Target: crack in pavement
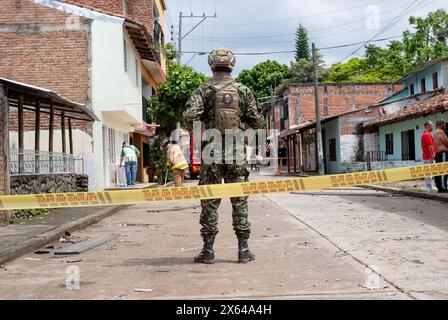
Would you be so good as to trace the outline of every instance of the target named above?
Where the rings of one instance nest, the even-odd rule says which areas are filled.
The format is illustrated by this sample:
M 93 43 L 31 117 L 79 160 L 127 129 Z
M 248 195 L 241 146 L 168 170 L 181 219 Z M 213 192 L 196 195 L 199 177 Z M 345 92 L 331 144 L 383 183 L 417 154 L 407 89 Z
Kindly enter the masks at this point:
M 340 251 L 349 256 L 355 261 L 362 265 L 366 268 L 370 270 L 372 273 L 377 275 L 387 283 L 396 289 L 410 298 L 414 300 L 418 300 L 417 298 L 403 288 L 396 284 L 391 280 L 387 279 L 385 275 L 372 268 L 367 264 L 360 259 L 351 254 L 350 252 L 345 250 L 341 247 L 329 237 L 324 234 L 309 224 L 290 212 L 284 209 L 280 206 L 273 200 L 265 195 L 263 195 L 263 198 L 270 202 L 283 211 L 286 211 L 288 215 L 292 217 L 296 220 L 303 224 L 311 230 L 330 243 Z

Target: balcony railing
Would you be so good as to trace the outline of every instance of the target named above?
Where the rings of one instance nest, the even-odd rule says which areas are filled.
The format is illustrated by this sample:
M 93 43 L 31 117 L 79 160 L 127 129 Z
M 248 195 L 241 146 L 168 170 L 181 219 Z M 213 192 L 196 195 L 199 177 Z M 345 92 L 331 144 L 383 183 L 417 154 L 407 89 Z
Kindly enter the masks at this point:
M 43 151 L 11 149 L 10 154 L 10 171 L 11 175 L 28 174 L 38 174 L 61 173 L 72 173 L 83 174 L 84 172 L 83 158 L 75 158 L 73 155 L 53 152 L 52 153 Z

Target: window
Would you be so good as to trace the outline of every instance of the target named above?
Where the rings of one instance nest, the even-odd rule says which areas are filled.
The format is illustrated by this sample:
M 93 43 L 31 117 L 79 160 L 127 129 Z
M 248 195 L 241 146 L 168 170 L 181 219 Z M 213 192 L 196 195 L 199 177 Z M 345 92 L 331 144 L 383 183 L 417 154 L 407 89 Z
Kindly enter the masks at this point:
M 438 74 L 439 73 L 435 72 L 432 77 L 433 77 L 433 89 L 435 90 L 439 88 L 438 79 Z
M 421 80 L 421 91 L 422 93 L 426 92 L 426 80 L 425 78 Z
M 394 153 L 394 146 L 393 139 L 393 135 L 392 133 L 390 134 L 386 134 L 385 139 L 386 137 L 386 155 L 393 155 Z
M 415 94 L 415 88 L 414 84 L 411 84 L 410 87 L 410 94 L 411 96 Z
M 405 131 L 401 133 L 402 147 L 402 160 L 407 161 L 413 161 L 416 159 L 415 152 L 415 134 L 414 130 L 408 130 L 410 131 Z
M 337 161 L 336 143 L 336 139 L 330 139 L 329 142 L 329 157 L 331 162 L 333 162 Z
M 287 98 L 283 100 L 282 117 L 284 119 L 289 119 L 289 99 Z
M 128 52 L 127 43 L 125 39 L 123 40 L 124 48 L 124 66 L 125 72 L 128 72 Z
M 116 143 L 115 134 L 115 129 L 108 128 L 108 142 L 109 146 L 108 149 L 109 155 L 108 153 L 109 163 L 111 164 L 115 164 L 116 162 L 116 146 L 115 141 Z

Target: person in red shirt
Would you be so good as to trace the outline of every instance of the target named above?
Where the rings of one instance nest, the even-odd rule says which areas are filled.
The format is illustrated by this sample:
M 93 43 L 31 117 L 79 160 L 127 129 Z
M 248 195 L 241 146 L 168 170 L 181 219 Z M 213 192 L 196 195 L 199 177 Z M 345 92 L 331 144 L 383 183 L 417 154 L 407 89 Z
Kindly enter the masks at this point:
M 433 164 L 435 157 L 436 153 L 436 149 L 434 143 L 432 133 L 434 126 L 430 120 L 425 123 L 425 130 L 421 138 L 421 143 L 423 155 L 423 160 L 424 164 Z M 426 177 L 425 180 L 425 188 L 427 192 L 433 191 L 433 181 L 432 177 Z

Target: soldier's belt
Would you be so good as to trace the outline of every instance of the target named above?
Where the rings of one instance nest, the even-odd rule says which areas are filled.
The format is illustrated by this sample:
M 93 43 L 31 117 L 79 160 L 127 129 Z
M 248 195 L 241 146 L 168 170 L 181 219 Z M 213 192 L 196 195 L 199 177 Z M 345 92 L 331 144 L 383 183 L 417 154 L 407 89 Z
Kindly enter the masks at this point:
M 0 196 L 0 211 L 12 210 L 49 208 L 86 207 L 116 205 L 124 205 L 148 203 L 163 201 L 174 201 L 195 199 L 200 200 L 233 197 L 239 197 L 275 193 L 282 193 L 300 191 L 315 191 L 324 189 L 357 186 L 367 184 L 378 184 L 386 182 L 395 182 L 448 174 L 448 163 L 441 163 L 437 164 L 424 165 L 366 172 L 320 176 L 303 178 L 289 178 L 266 181 L 199 186 L 134 190 L 123 190 L 94 192 L 21 195 Z

